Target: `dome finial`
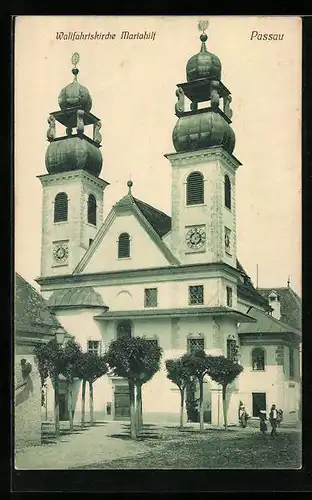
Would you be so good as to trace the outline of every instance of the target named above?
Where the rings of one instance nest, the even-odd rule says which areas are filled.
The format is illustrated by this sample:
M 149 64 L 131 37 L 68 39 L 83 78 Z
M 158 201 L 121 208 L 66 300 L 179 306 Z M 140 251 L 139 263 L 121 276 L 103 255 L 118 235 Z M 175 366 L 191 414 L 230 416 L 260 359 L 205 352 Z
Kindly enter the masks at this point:
M 203 32 L 202 33 L 200 36 L 200 39 L 202 43 L 201 51 L 207 51 L 205 43 L 207 41 L 208 37 L 206 33 L 205 32 L 207 29 L 209 24 L 208 20 L 200 20 L 198 24 L 198 29 Z
M 77 81 L 77 76 L 79 72 L 79 69 L 76 67 L 80 59 L 80 57 L 78 53 L 76 51 L 72 56 L 71 61 L 74 67 L 72 70 L 72 72 L 74 75 L 74 81 Z

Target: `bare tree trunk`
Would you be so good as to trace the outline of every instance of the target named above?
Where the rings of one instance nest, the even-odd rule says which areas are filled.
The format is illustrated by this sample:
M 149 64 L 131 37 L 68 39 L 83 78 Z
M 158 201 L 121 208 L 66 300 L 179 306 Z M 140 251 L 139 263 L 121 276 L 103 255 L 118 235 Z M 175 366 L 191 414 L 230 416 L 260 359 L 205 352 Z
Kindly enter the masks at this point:
M 201 380 L 199 381 L 200 397 L 199 405 L 200 413 L 200 431 L 201 433 L 204 432 L 204 424 L 203 405 L 203 380 Z
M 180 406 L 180 429 L 182 429 L 184 425 L 183 419 L 184 413 L 184 401 L 185 391 L 184 389 L 180 389 L 180 395 L 181 399 Z
M 143 426 L 142 404 L 142 386 L 139 382 L 136 386 L 136 404 L 137 418 L 138 430 L 140 430 Z
M 60 435 L 60 429 L 59 410 L 59 382 L 58 375 L 54 377 L 54 412 L 55 430 L 55 434 L 57 439 L 59 439 Z
M 70 431 L 73 432 L 74 430 L 73 420 L 72 403 L 72 383 L 69 381 L 67 381 L 67 385 L 68 403 L 69 423 Z
M 82 383 L 82 401 L 81 418 L 81 427 L 84 427 L 85 423 L 85 404 L 86 386 L 86 380 L 83 380 Z
M 93 400 L 93 382 L 91 381 L 89 381 L 89 390 L 90 414 L 90 425 L 94 425 L 94 417 Z
M 136 421 L 135 400 L 135 387 L 133 382 L 129 380 L 128 382 L 129 388 L 130 408 L 130 435 L 131 439 L 136 439 L 137 437 Z
M 226 386 L 222 386 L 222 400 L 223 406 L 224 424 L 225 429 L 227 432 L 228 427 L 227 426 L 227 412 L 226 395 Z

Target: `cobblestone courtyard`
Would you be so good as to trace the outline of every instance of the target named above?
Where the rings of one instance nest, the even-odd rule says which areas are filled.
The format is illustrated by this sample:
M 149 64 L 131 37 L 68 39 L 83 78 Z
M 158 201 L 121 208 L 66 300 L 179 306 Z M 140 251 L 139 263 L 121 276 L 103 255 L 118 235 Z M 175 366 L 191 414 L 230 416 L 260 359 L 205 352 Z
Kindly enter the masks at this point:
M 43 424 L 43 444 L 16 451 L 15 463 L 16 469 L 34 469 L 38 470 L 57 469 L 103 469 L 138 468 L 285 468 L 294 469 L 300 467 L 300 429 L 282 427 L 278 436 L 273 440 L 270 435 L 262 436 L 256 426 L 250 426 L 245 429 L 234 427 L 226 431 L 207 425 L 204 434 L 199 434 L 197 425 L 187 425 L 183 431 L 172 425 L 146 424 L 142 433 L 137 441 L 130 440 L 128 422 L 101 422 L 92 427 L 87 427 L 83 430 L 76 426 L 74 434 L 69 434 L 67 427 L 63 426 L 61 438 L 56 443 L 52 424 Z

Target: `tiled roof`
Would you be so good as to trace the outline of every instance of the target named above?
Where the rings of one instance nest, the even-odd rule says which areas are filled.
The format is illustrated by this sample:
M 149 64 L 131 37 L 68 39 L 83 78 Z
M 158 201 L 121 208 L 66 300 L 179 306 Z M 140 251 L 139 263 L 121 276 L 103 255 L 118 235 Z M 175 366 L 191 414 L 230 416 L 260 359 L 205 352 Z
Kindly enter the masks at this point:
M 55 329 L 61 327 L 60 323 L 54 314 L 49 309 L 46 301 L 36 289 L 17 273 L 15 275 L 15 302 L 14 306 L 15 312 L 15 328 L 16 332 L 41 333 L 53 333 Z
M 106 308 L 106 307 L 100 294 L 95 291 L 92 286 L 85 286 L 83 287 L 79 287 L 60 289 L 53 292 L 48 301 L 49 307 L 54 308 L 62 308 L 64 307 L 69 308 L 73 307 L 78 308 Z
M 259 290 L 255 288 L 250 278 L 247 274 L 240 262 L 237 259 L 236 264 L 237 269 L 241 272 L 243 278 L 243 282 L 238 282 L 237 289 L 238 296 L 245 297 L 245 298 L 255 302 L 263 307 L 265 310 L 270 311 L 270 307 L 267 298 L 263 297 L 259 292 Z
M 294 327 L 294 328 L 301 329 L 302 311 L 302 302 L 299 296 L 289 287 L 279 287 L 275 288 L 259 288 L 259 293 L 268 301 L 269 294 L 273 291 L 275 291 L 279 297 L 281 314 L 281 321 Z
M 136 205 L 140 212 L 161 238 L 170 231 L 171 227 L 171 217 L 166 214 L 165 213 L 146 203 L 133 197 L 129 192 L 128 194 L 119 200 L 114 206 L 116 208 L 123 207 L 127 207 L 132 205 Z
M 259 309 L 254 308 L 248 313 L 258 321 L 254 323 L 245 324 L 247 323 L 241 323 L 238 329 L 238 334 L 259 333 L 288 333 L 294 331 L 297 333 L 301 333 L 297 329 L 283 322 L 276 319 L 272 316 L 267 314 Z
M 171 217 L 159 210 L 138 199 L 134 198 L 135 203 L 136 205 L 147 220 L 160 237 L 162 237 L 166 234 L 171 230 Z

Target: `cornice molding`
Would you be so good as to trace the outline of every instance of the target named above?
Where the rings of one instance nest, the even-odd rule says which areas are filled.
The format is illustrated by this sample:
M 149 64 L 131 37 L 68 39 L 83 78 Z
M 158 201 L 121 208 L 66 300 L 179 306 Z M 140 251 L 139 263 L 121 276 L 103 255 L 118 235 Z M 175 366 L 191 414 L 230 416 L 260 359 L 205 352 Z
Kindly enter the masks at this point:
M 80 169 L 81 170 L 76 170 L 67 172 L 51 174 L 46 174 L 38 175 L 37 177 L 41 182 L 43 186 L 57 184 L 61 181 L 71 181 L 75 179 L 81 180 L 81 178 L 98 187 L 104 190 L 109 183 L 103 179 L 94 176 L 88 172 L 84 170 Z
M 171 153 L 163 155 L 171 162 L 172 167 L 179 166 L 184 166 L 189 165 L 195 163 L 206 163 L 220 158 L 226 163 L 233 169 L 236 170 L 242 163 L 234 156 L 226 151 L 219 146 L 209 148 L 195 151 L 176 153 Z

